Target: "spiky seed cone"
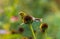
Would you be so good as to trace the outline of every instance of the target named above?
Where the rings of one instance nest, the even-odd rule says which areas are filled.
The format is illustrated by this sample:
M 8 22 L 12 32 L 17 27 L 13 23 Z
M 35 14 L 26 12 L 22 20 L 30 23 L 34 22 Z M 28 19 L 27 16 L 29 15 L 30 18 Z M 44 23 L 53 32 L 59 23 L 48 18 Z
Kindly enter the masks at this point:
M 42 23 L 44 24 L 41 24 L 40 28 L 41 32 L 45 32 L 45 31 L 48 27 L 47 23 Z
M 19 33 L 23 33 L 24 32 L 24 28 L 20 27 L 19 27 L 18 31 Z
M 17 34 L 17 31 L 16 30 L 12 30 L 11 33 L 12 34 Z
M 24 22 L 25 24 L 29 24 L 33 23 L 33 18 L 30 16 L 28 15 L 24 17 Z

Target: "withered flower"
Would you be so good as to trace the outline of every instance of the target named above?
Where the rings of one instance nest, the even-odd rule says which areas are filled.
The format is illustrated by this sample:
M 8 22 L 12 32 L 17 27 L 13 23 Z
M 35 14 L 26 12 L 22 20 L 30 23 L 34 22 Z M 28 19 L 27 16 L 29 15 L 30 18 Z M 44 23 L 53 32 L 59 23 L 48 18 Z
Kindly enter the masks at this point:
M 46 32 L 44 31 L 48 28 L 48 24 L 46 23 L 42 23 L 44 24 L 41 24 L 40 28 L 41 32 Z
M 34 31 L 32 27 L 32 25 L 33 21 L 34 21 L 32 16 L 28 15 L 29 14 L 20 13 L 20 14 L 22 18 L 23 23 L 24 23 L 29 25 L 33 35 L 34 39 L 36 39 L 36 37 L 34 33 Z
M 20 15 L 22 18 L 23 23 L 28 24 L 32 23 L 33 21 L 33 17 L 29 15 L 24 13 L 25 12 L 20 12 Z
M 27 24 L 31 24 L 33 22 L 33 18 L 30 16 L 28 15 L 24 17 L 24 23 Z
M 26 14 L 22 12 L 21 11 L 19 15 L 23 18 L 21 19 L 23 19 L 25 15 Z
M 35 18 L 35 19 L 38 23 L 39 21 L 42 22 L 43 21 L 42 18 Z
M 23 33 L 24 32 L 24 28 L 20 27 L 19 27 L 18 31 L 19 33 Z
M 17 34 L 17 31 L 16 30 L 12 30 L 11 33 L 12 34 Z

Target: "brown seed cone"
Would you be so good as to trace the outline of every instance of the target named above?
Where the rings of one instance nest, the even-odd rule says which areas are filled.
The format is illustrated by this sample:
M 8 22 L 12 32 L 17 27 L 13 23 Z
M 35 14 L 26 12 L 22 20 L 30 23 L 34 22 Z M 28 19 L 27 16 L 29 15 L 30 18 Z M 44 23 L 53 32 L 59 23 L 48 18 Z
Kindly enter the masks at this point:
M 24 28 L 20 27 L 19 27 L 18 31 L 19 33 L 23 33 L 24 32 Z
M 41 32 L 45 32 L 45 31 L 48 27 L 49 26 L 45 23 L 44 23 L 42 24 L 41 24 L 40 28 Z
M 31 24 L 33 22 L 33 18 L 30 16 L 28 15 L 24 17 L 24 23 L 27 24 Z
M 12 29 L 11 34 L 17 34 L 17 31 L 13 30 Z

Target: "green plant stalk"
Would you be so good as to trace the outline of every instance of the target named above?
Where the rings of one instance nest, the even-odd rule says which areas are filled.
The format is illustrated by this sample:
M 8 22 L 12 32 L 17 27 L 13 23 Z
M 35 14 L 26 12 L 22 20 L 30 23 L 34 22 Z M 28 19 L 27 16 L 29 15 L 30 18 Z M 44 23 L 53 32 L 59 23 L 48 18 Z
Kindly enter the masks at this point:
M 41 39 L 48 39 L 47 30 L 44 31 L 46 32 L 41 32 L 41 33 L 40 36 L 41 34 Z
M 36 39 L 36 37 L 33 29 L 31 24 L 29 24 L 30 26 L 30 28 L 32 32 L 34 39 Z

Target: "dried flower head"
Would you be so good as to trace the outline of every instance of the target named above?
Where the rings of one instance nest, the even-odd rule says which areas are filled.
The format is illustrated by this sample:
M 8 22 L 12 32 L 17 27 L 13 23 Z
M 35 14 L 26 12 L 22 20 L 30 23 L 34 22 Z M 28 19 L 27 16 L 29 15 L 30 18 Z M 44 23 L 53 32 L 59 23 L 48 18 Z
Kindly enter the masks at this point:
M 18 32 L 14 30 L 13 31 L 12 29 L 11 34 L 16 34 Z
M 20 12 L 19 16 L 20 15 L 23 19 L 25 15 L 26 16 L 27 15 L 23 12 Z
M 24 13 L 21 12 L 20 15 L 23 16 L 24 16 Z
M 24 32 L 24 28 L 20 27 L 19 27 L 18 31 L 19 33 L 23 33 Z
M 20 12 L 20 16 L 22 17 L 23 23 L 28 24 L 32 23 L 33 21 L 33 17 L 23 12 Z
M 35 21 L 38 22 L 40 21 L 41 23 L 43 21 L 42 18 L 35 18 Z
M 49 26 L 45 23 L 43 23 L 43 25 L 42 23 L 40 27 L 41 31 L 41 32 L 45 32 L 45 31 L 48 27 Z
M 25 24 L 29 24 L 33 22 L 33 18 L 30 16 L 28 15 L 24 17 L 24 22 Z

